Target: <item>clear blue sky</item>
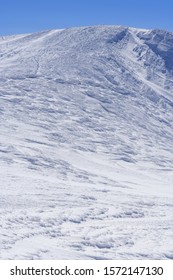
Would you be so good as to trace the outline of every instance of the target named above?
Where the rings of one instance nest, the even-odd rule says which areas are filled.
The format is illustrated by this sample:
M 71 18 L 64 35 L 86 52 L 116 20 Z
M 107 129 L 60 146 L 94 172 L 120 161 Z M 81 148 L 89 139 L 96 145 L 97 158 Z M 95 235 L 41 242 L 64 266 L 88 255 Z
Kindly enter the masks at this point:
M 173 31 L 173 0 L 0 0 L 0 35 L 11 34 L 34 32 L 50 29 L 54 29 L 79 26 L 102 25 L 102 24 L 113 25 L 120 25 L 143 28 L 158 28 Z

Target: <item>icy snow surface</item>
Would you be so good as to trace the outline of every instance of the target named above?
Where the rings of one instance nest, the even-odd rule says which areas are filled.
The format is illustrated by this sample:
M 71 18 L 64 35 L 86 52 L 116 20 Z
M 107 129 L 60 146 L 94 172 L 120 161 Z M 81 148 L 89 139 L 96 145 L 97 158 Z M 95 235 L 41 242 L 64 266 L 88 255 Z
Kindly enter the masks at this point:
M 173 259 L 173 34 L 165 31 L 157 30 L 141 30 L 116 26 L 99 26 L 47 31 L 43 33 L 12 36 L 0 38 L 0 259 Z

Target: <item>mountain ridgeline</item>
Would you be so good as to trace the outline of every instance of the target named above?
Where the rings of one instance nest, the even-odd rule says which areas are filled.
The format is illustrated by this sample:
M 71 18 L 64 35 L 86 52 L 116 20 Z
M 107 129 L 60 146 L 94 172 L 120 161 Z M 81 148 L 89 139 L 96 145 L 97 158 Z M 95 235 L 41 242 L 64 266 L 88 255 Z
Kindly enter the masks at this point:
M 117 26 L 96 26 L 47 31 L 39 33 L 4 37 L 0 39 L 0 90 L 3 101 L 1 105 L 1 114 L 6 118 L 15 118 L 19 121 L 29 125 L 35 125 L 46 129 L 42 133 L 50 143 L 56 139 L 58 145 L 69 145 L 76 150 L 97 152 L 108 154 L 113 161 L 120 160 L 132 163 L 150 161 L 157 165 L 173 167 L 172 153 L 173 145 L 173 34 L 169 32 L 160 30 L 142 30 Z

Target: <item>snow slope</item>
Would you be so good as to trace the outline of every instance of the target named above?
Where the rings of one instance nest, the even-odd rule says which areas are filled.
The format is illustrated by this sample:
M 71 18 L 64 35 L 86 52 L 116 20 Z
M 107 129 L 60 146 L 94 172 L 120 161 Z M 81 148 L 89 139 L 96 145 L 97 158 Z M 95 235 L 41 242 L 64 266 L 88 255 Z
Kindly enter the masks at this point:
M 0 259 L 173 259 L 173 106 L 173 33 L 160 30 L 142 30 L 117 26 L 98 26 L 46 31 L 42 33 L 19 35 L 0 38 L 0 211 Z

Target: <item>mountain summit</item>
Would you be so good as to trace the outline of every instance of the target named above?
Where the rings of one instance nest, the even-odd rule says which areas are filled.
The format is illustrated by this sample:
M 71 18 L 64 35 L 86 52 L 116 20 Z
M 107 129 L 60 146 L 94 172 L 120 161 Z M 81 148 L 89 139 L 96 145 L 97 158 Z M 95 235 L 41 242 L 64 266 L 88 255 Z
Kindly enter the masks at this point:
M 156 258 L 172 258 L 173 254 L 172 240 L 173 192 L 173 33 L 160 30 L 146 30 L 116 26 L 96 26 L 46 31 L 40 33 L 0 37 L 0 161 L 1 213 L 2 227 L 0 251 L 0 258 L 14 259 L 35 258 L 75 259 Z

